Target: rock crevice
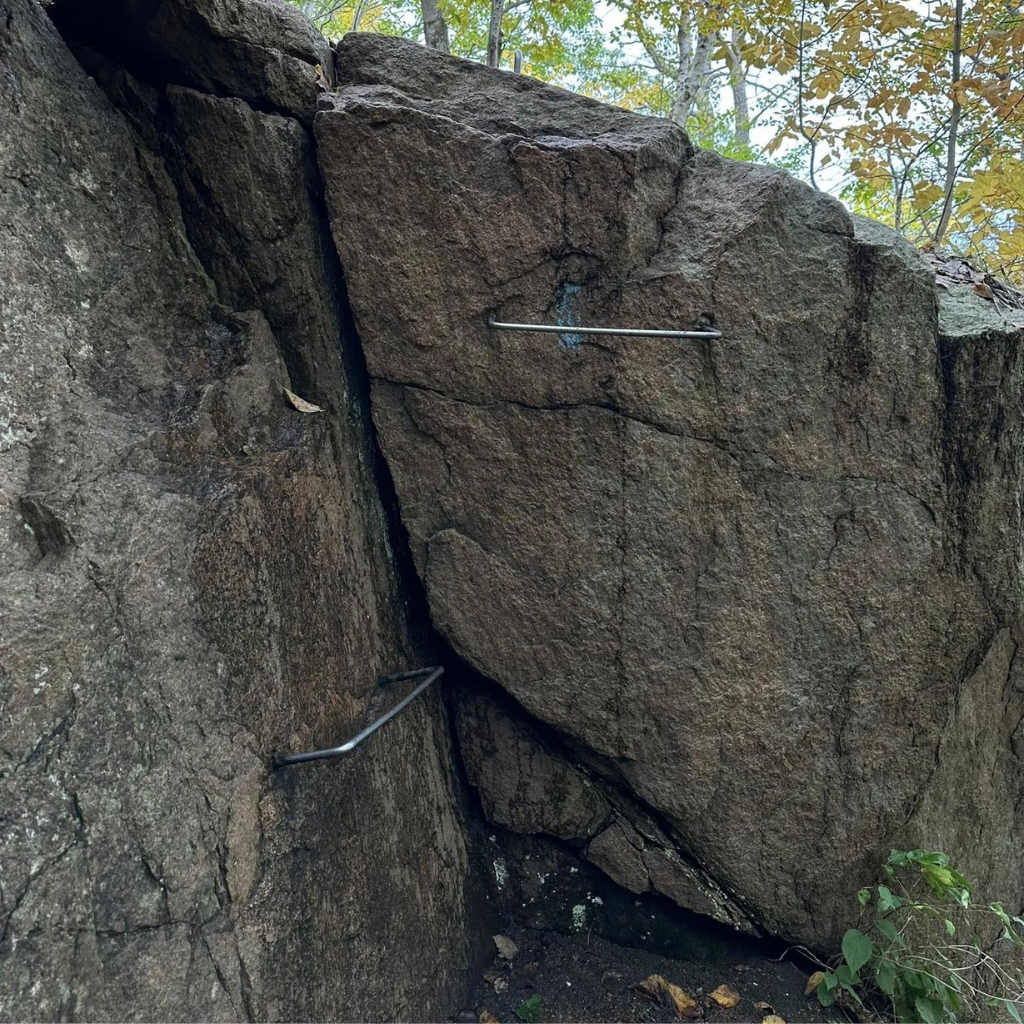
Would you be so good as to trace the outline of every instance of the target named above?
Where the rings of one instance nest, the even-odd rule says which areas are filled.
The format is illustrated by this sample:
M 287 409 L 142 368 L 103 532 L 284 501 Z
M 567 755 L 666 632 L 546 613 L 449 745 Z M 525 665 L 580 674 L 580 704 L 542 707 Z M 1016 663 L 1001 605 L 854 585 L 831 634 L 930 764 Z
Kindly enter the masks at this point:
M 331 68 L 328 47 L 295 11 L 278 3 L 142 4 L 54 8 L 79 62 L 32 0 L 0 2 L 0 99 L 13 114 L 0 120 L 0 262 L 10 286 L 0 313 L 0 526 L 6 539 L 0 554 L 0 790 L 5 816 L 0 828 L 0 1015 L 14 1019 L 422 1019 L 443 1015 L 463 997 L 481 920 L 446 720 L 436 693 L 415 704 L 379 740 L 344 763 L 271 775 L 269 753 L 335 743 L 380 710 L 374 677 L 421 662 L 432 652 L 387 509 L 387 478 L 367 415 L 368 389 L 326 220 L 309 130 L 317 94 L 316 62 Z M 288 405 L 286 387 L 325 410 L 310 416 Z

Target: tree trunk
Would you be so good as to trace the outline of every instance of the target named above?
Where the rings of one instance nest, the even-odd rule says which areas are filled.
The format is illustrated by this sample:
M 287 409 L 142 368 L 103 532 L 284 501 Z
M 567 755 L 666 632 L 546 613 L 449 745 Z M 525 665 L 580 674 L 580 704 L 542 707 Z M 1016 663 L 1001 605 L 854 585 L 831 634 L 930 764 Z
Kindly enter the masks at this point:
M 704 93 L 710 68 L 711 55 L 714 36 L 697 31 L 695 40 L 691 39 L 689 16 L 684 14 L 676 31 L 677 51 L 678 55 L 676 89 L 670 117 L 673 122 L 684 128 L 693 109 Z
M 734 141 L 737 147 L 750 148 L 750 117 L 746 81 L 746 73 L 740 53 L 740 45 L 742 38 L 740 30 L 734 27 L 731 31 L 730 41 L 726 51 L 733 102 L 734 118 Z
M 501 29 L 504 10 L 504 0 L 491 0 L 491 11 L 488 35 L 487 58 L 487 66 L 498 68 L 500 61 L 502 48 Z
M 961 114 L 961 104 L 958 97 L 957 87 L 960 79 L 960 69 L 963 14 L 963 0 L 956 0 L 952 55 L 951 83 L 952 104 L 947 145 L 943 206 L 934 241 L 936 246 L 941 245 L 951 219 L 953 194 L 957 178 L 957 147 L 959 122 Z
M 447 26 L 437 6 L 437 0 L 421 0 L 425 43 L 427 47 L 445 53 L 450 53 L 450 45 Z

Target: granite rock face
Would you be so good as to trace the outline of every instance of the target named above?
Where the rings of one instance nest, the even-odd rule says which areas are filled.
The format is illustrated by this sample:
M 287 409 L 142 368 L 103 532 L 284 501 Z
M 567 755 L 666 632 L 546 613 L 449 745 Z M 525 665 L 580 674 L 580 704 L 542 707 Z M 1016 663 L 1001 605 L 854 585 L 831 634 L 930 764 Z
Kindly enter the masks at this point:
M 270 753 L 339 742 L 382 709 L 374 679 L 430 656 L 406 603 L 381 500 L 357 350 L 346 316 L 309 135 L 297 120 L 254 108 L 252 90 L 208 96 L 165 76 L 179 55 L 153 61 L 145 85 L 104 55 L 79 53 L 104 88 L 87 75 L 34 0 L 0 1 L 0 620 L 0 1018 L 70 1020 L 439 1019 L 461 1000 L 474 937 L 469 860 L 447 730 L 436 694 L 429 694 L 348 760 L 270 773 Z M 252 18 L 292 21 L 290 8 L 266 3 L 202 5 L 209 23 L 191 24 L 190 47 L 212 56 L 226 33 L 262 46 Z M 139 49 L 175 44 L 126 8 L 117 39 L 140 38 Z M 232 82 L 190 62 L 189 84 L 231 92 Z M 309 416 L 288 405 L 283 385 L 325 409 Z M 316 92 L 312 78 L 299 107 L 312 111 Z M 235 28 L 213 21 L 232 10 L 240 19 Z
M 190 86 L 214 95 L 239 97 L 257 109 L 279 112 L 310 123 L 316 106 L 318 77 L 331 78 L 334 60 L 328 43 L 296 7 L 277 0 L 105 0 L 100 5 L 88 0 L 64 0 L 53 10 L 62 30 L 114 57 L 137 77 Z
M 1019 332 L 943 310 L 929 268 L 894 232 L 852 219 L 840 204 L 777 171 L 695 152 L 681 130 L 517 77 L 372 36 L 348 35 L 337 50 L 338 89 L 314 125 L 333 227 L 373 385 L 373 412 L 435 624 L 464 660 L 515 697 L 523 722 L 536 718 L 657 821 L 671 848 L 764 931 L 825 947 L 856 917 L 855 893 L 894 845 L 944 848 L 990 893 L 1018 902 L 1024 876 L 1019 807 L 1023 702 L 1020 659 L 1021 464 Z M 644 866 L 626 828 L 588 838 L 596 815 L 546 752 L 526 771 L 519 727 L 506 724 L 504 744 L 466 746 L 486 810 L 511 827 L 559 834 L 568 826 L 625 886 L 653 887 L 692 907 L 698 899 Z M 678 341 L 574 334 L 576 324 L 672 329 L 713 323 L 722 338 Z M 501 321 L 565 325 L 560 335 L 491 330 L 490 315 Z

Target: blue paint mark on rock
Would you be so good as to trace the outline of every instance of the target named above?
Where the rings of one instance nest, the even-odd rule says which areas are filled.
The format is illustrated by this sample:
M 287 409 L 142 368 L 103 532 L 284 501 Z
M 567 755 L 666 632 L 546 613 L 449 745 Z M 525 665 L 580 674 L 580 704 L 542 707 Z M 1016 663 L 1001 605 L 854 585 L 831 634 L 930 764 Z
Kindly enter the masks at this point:
M 578 314 L 578 299 L 581 292 L 581 286 L 577 284 L 563 283 L 559 288 L 556 304 L 557 324 L 569 328 L 580 326 Z M 558 335 L 558 346 L 565 350 L 576 350 L 582 345 L 582 335 L 568 331 Z

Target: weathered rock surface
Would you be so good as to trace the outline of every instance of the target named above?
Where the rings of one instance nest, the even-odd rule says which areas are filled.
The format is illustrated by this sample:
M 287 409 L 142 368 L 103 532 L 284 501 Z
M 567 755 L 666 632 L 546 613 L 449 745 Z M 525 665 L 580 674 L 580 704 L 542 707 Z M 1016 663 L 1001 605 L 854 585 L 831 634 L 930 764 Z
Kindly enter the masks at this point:
M 832 941 L 857 913 L 853 894 L 894 844 L 946 848 L 987 891 L 1018 904 L 1024 878 L 1020 821 L 1022 686 L 1020 659 L 1021 467 L 1019 334 L 990 325 L 966 332 L 941 320 L 931 271 L 892 231 L 853 221 L 840 204 L 777 171 L 694 152 L 682 131 L 528 81 L 376 37 L 351 35 L 338 48 L 339 93 L 315 121 L 332 222 L 373 384 L 373 410 L 435 623 L 462 657 L 569 741 L 587 762 L 655 814 L 674 847 L 765 929 L 818 946 Z M 511 826 L 559 833 L 562 804 L 535 804 L 572 788 L 545 752 L 525 771 L 520 732 L 506 724 L 506 742 L 469 753 L 486 808 Z M 573 324 L 690 327 L 702 318 L 722 330 L 721 340 L 683 342 L 574 335 Z M 644 885 L 642 865 L 615 833 L 597 838 L 596 859 L 629 885 Z M 495 332 L 486 326 L 489 313 L 503 321 L 565 324 L 563 335 Z M 649 882 L 685 904 L 692 899 L 645 865 Z M 571 819 L 581 836 L 593 819 L 573 800 Z
M 488 820 L 524 835 L 548 836 L 563 840 L 630 893 L 660 893 L 686 909 L 702 913 L 741 930 L 757 933 L 745 915 L 697 866 L 680 857 L 671 840 L 651 816 L 632 799 L 580 761 L 554 737 L 543 738 L 536 727 L 517 713 L 510 700 L 463 688 L 458 691 L 456 720 L 460 749 L 469 782 L 478 790 Z
M 436 694 L 419 701 L 350 759 L 270 774 L 269 753 L 342 740 L 379 708 L 373 678 L 425 657 L 406 614 L 373 477 L 373 446 L 360 424 L 358 358 L 349 351 L 335 257 L 325 229 L 309 136 L 295 120 L 251 109 L 252 91 L 217 98 L 167 84 L 176 54 L 154 61 L 147 86 L 107 62 L 101 76 L 126 118 L 76 62 L 34 0 L 0 0 L 0 615 L 0 1018 L 70 1020 L 437 1019 L 461 998 L 473 934 L 467 846 L 459 813 L 448 736 Z M 279 28 L 252 37 L 254 16 L 281 19 L 286 8 L 262 3 L 202 5 L 207 21 L 180 28 L 212 63 L 222 37 L 261 47 Z M 191 84 L 230 92 L 232 81 L 188 57 Z M 285 401 L 282 384 L 324 407 L 324 414 L 303 415 Z M 155 15 L 144 45 L 174 47 Z
M 100 5 L 88 0 L 61 0 L 54 10 L 64 30 L 110 54 L 138 77 L 190 86 L 215 95 L 240 97 L 258 109 L 278 111 L 309 122 L 316 110 L 318 67 L 326 80 L 333 75 L 333 57 L 328 43 L 298 9 L 278 0 L 105 0 Z

